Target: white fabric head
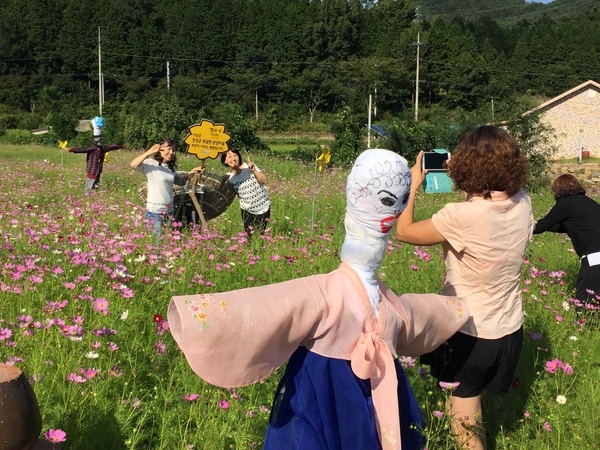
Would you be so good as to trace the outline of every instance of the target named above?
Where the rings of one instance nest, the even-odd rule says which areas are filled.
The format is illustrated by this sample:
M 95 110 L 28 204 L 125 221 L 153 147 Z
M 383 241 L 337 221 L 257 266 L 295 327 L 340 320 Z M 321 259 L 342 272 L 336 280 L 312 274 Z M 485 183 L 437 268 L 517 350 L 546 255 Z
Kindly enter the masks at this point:
M 389 233 L 407 204 L 411 185 L 411 174 L 406 159 L 391 151 L 382 149 L 368 149 L 359 155 L 347 179 L 347 206 L 345 220 L 346 234 L 341 253 L 341 260 L 352 267 L 362 278 L 376 313 L 378 309 L 379 299 L 378 285 L 375 274 L 382 262 L 385 255 Z

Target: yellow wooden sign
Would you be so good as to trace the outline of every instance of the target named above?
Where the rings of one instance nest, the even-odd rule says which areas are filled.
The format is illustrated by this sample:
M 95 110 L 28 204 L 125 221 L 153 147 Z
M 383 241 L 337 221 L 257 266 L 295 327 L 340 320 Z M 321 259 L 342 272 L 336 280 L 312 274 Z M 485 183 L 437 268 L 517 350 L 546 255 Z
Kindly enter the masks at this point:
M 216 124 L 211 121 L 206 119 L 202 119 L 201 123 L 193 125 L 189 127 L 189 133 L 184 140 L 187 145 L 187 152 L 195 155 L 201 160 L 209 158 L 213 159 L 217 158 L 220 154 L 228 151 L 228 147 L 227 143 L 231 138 L 229 134 L 225 132 L 225 128 L 224 124 Z

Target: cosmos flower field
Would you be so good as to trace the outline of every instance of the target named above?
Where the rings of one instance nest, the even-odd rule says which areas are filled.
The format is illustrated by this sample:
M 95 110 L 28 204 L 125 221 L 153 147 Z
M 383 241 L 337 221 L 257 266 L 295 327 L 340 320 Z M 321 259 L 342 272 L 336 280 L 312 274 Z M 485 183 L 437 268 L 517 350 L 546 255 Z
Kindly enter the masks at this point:
M 229 391 L 206 384 L 192 372 L 171 336 L 165 310 L 172 295 L 217 292 L 272 283 L 334 270 L 339 264 L 339 250 L 344 237 L 345 179 L 349 170 L 333 167 L 315 175 L 314 166 L 272 156 L 252 155 L 252 160 L 267 174 L 272 205 L 271 223 L 265 235 L 245 243 L 237 198 L 226 212 L 210 222 L 207 230 L 176 223 L 164 232 L 161 246 L 155 246 L 144 222 L 144 204 L 137 191 L 145 177 L 128 166 L 138 152 L 122 150 L 109 153 L 99 191 L 84 195 L 85 157 L 50 147 L 0 145 L 0 188 L 3 196 L 0 208 L 0 363 L 15 365 L 27 375 L 35 391 L 43 419 L 42 437 L 66 449 L 260 449 L 281 369 L 259 384 Z M 600 342 L 597 310 L 591 305 L 579 305 L 572 298 L 579 262 L 566 235 L 546 234 L 533 237 L 523 269 L 522 282 L 525 313 L 525 343 L 509 397 L 485 396 L 484 419 L 488 434 L 488 449 L 595 449 L 600 444 Z M 397 292 L 440 292 L 444 270 L 440 247 L 422 248 L 401 244 L 392 238 L 379 277 Z M 453 449 L 443 405 L 452 388 L 440 389 L 417 359 L 401 357 L 427 421 L 427 449 Z M 449 201 L 460 201 L 460 194 L 420 195 L 417 201 L 417 219 L 426 218 Z M 553 203 L 549 193 L 532 194 L 535 218 L 541 217 Z M 199 165 L 195 157 L 179 154 L 179 170 L 186 170 Z M 207 171 L 223 175 L 224 167 L 216 160 L 206 162 Z

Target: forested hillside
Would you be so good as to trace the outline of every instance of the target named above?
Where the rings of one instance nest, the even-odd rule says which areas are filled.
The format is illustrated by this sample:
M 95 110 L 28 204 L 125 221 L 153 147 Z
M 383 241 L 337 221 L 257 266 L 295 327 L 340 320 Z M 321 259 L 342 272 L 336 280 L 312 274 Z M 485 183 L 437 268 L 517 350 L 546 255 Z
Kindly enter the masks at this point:
M 500 2 L 496 0 L 420 0 L 414 4 L 419 5 L 419 13 L 430 19 L 440 17 L 446 20 L 451 20 L 459 16 L 467 20 L 476 20 L 485 16 L 491 17 L 500 24 L 507 25 L 526 21 L 533 22 L 540 20 L 547 16 L 556 19 L 561 18 L 576 17 L 586 12 L 597 10 L 600 6 L 597 0 L 554 0 L 547 4 L 535 1 L 529 2 L 522 0 L 504 0 Z
M 50 115 L 58 113 L 79 119 L 96 116 L 103 94 L 103 115 L 118 118 L 119 131 L 126 139 L 143 140 L 145 122 L 171 120 L 174 128 L 204 116 L 220 120 L 225 114 L 254 121 L 261 129 L 282 130 L 300 122 L 330 123 L 342 111 L 357 116 L 359 124 L 366 122 L 370 96 L 379 122 L 400 117 L 410 121 L 415 108 L 417 87 L 417 49 L 419 56 L 419 121 L 456 121 L 467 115 L 499 120 L 526 109 L 542 99 L 552 97 L 585 81 L 600 78 L 600 11 L 593 0 L 556 0 L 550 4 L 525 4 L 524 0 L 505 0 L 500 7 L 496 0 L 388 0 L 370 1 L 348 0 L 106 0 L 3 0 L 0 4 L 0 131 L 9 128 L 34 128 L 48 123 Z M 508 17 L 523 19 L 504 23 Z

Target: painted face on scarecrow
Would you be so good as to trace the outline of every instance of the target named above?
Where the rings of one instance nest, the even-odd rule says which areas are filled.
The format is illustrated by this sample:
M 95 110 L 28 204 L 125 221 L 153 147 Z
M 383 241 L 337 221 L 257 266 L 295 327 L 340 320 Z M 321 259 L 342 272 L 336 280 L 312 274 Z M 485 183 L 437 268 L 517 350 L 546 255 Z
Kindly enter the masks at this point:
M 348 177 L 346 190 L 347 200 L 345 222 L 346 234 L 341 253 L 341 260 L 355 269 L 371 286 L 375 286 L 375 272 L 381 264 L 385 255 L 389 233 L 407 204 L 411 185 L 411 174 L 406 159 L 391 151 L 380 149 L 369 149 L 359 155 Z M 375 287 L 372 297 L 378 297 Z M 377 298 L 373 298 L 373 302 L 377 303 Z
M 379 235 L 387 235 L 395 223 L 400 214 L 407 205 L 411 180 L 410 170 L 405 159 L 390 150 L 373 149 L 365 151 L 359 155 L 347 180 L 347 214 L 352 220 L 352 232 Z

